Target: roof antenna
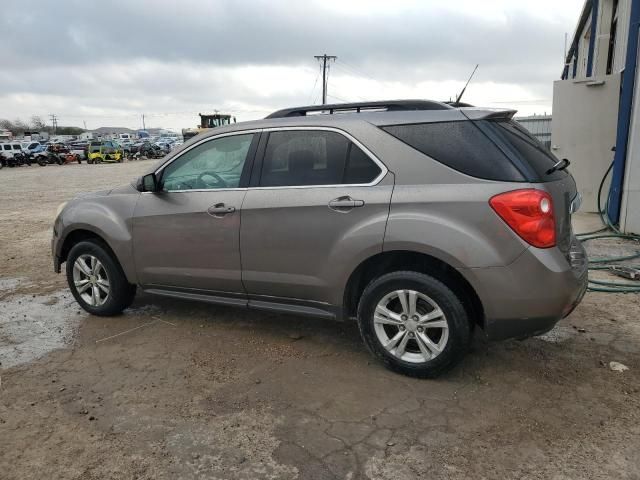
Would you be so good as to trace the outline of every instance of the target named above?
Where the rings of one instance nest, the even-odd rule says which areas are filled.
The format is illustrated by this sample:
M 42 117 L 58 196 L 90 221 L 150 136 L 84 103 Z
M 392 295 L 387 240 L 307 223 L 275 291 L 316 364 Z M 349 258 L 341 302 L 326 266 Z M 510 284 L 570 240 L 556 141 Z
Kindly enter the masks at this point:
M 464 87 L 460 93 L 457 97 L 455 103 L 456 106 L 458 106 L 462 97 L 465 92 L 466 89 L 475 73 L 479 66 L 479 64 L 477 64 L 474 69 L 466 83 Z

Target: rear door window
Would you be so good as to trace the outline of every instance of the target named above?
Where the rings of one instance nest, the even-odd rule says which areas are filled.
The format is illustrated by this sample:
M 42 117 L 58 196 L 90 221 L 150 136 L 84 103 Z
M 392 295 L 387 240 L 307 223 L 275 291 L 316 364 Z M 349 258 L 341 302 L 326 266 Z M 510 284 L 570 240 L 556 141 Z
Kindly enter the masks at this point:
M 259 185 L 269 187 L 353 184 L 367 184 L 376 179 L 381 173 L 380 167 L 356 145 L 343 135 L 336 132 L 319 130 L 306 130 L 302 131 L 278 131 L 270 133 L 268 139 L 263 159 Z
M 471 176 L 491 180 L 521 182 L 525 180 L 524 176 L 491 140 L 471 121 L 457 121 L 455 122 L 444 122 L 386 126 L 382 129 L 422 153 L 458 171 Z

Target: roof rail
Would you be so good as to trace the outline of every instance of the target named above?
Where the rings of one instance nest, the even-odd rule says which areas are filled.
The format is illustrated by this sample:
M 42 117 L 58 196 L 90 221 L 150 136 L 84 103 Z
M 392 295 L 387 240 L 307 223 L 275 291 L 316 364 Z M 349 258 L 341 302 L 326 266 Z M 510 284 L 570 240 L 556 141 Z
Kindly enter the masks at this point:
M 328 112 L 329 114 L 340 113 L 356 113 L 381 110 L 388 111 L 430 110 L 447 110 L 453 108 L 441 102 L 426 100 L 392 100 L 390 101 L 379 101 L 333 104 L 316 105 L 283 109 L 270 114 L 266 118 L 280 118 L 306 116 L 310 113 Z
M 474 105 L 468 103 L 455 101 L 446 101 L 448 102 L 443 102 L 450 106 L 456 108 L 474 107 Z

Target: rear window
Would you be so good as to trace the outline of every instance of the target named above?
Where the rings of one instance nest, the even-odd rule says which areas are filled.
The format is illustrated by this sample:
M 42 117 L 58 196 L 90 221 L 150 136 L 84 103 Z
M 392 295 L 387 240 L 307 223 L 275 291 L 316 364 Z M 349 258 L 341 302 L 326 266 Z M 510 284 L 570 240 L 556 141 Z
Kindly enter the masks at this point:
M 549 150 L 526 130 L 514 121 L 494 121 L 490 123 L 496 127 L 496 131 L 503 141 L 513 148 L 518 155 L 523 158 L 538 176 L 540 180 L 552 180 L 564 178 L 567 174 L 567 171 L 557 171 L 550 174 L 546 173 L 558 160 Z
M 479 128 L 470 121 L 446 122 L 403 125 L 395 125 L 382 127 L 385 131 L 424 154 L 458 171 L 471 176 L 485 179 L 503 181 L 525 181 L 524 177 L 513 164 Z

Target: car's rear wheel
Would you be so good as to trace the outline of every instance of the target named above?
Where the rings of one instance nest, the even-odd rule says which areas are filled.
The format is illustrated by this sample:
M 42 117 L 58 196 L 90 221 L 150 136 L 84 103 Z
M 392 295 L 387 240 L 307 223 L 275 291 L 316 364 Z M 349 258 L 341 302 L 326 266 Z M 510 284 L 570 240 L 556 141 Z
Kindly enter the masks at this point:
M 83 309 L 92 314 L 102 316 L 109 316 L 119 314 L 132 303 L 135 296 L 136 287 L 128 282 L 121 268 L 117 262 L 101 243 L 90 241 L 84 241 L 75 245 L 68 254 L 66 269 L 67 281 L 74 297 Z
M 390 369 L 408 375 L 424 378 L 434 378 L 449 370 L 463 358 L 470 343 L 471 329 L 468 315 L 459 297 L 442 282 L 428 275 L 407 271 L 400 271 L 383 275 L 370 283 L 362 294 L 358 309 L 358 322 L 362 337 L 369 350 Z

